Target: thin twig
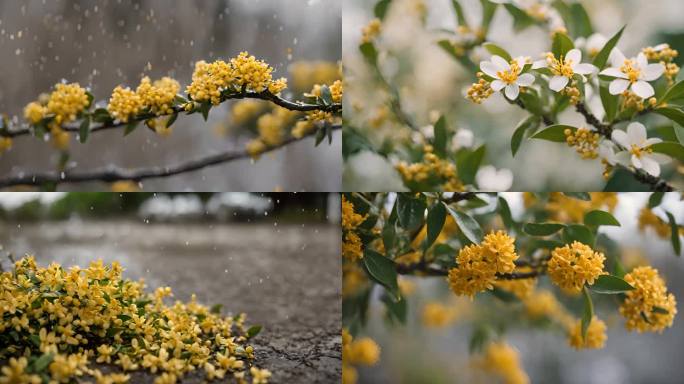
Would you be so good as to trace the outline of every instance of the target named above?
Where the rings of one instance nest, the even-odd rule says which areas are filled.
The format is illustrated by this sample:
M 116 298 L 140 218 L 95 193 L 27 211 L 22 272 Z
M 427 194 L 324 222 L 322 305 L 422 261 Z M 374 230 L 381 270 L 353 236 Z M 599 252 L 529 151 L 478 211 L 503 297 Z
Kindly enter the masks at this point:
M 79 183 L 98 181 L 109 183 L 120 181 L 130 181 L 139 182 L 146 179 L 162 178 L 190 172 L 232 161 L 250 158 L 251 156 L 248 152 L 244 151 L 228 151 L 193 160 L 173 166 L 144 168 L 131 170 L 114 167 L 109 167 L 86 172 L 45 173 L 11 177 L 6 179 L 0 179 L 0 188 L 5 188 L 19 186 L 40 186 L 52 184 Z M 279 146 L 268 148 L 264 153 L 273 151 L 315 135 L 315 132 L 299 139 L 295 138 L 288 138 Z M 331 128 L 338 131 L 342 127 L 338 125 Z
M 576 111 L 582 115 L 583 115 L 587 123 L 595 127 L 598 133 L 607 138 L 610 139 L 612 134 L 613 128 L 613 124 L 609 124 L 603 123 L 587 109 L 585 104 L 581 102 L 576 104 Z
M 342 110 L 342 104 L 338 103 L 327 105 L 309 104 L 298 102 L 289 101 L 273 94 L 267 90 L 263 92 L 250 92 L 228 93 L 223 94 L 221 98 L 221 103 L 230 100 L 249 99 L 253 99 L 269 101 L 281 107 L 294 111 L 306 112 L 313 111 L 338 112 Z M 141 122 L 150 119 L 163 116 L 168 116 L 185 112 L 183 105 L 175 105 L 171 113 L 159 115 L 149 114 L 139 114 L 132 122 Z M 113 121 L 91 126 L 90 133 L 111 129 L 120 128 L 129 125 L 131 122 L 125 123 L 118 121 Z M 27 125 L 19 129 L 8 129 L 5 134 L 0 133 L 0 136 L 12 137 L 11 138 L 33 134 L 33 129 Z M 63 126 L 62 130 L 69 132 L 76 133 L 80 132 L 80 124 Z
M 401 265 L 397 265 L 396 269 L 398 274 L 406 275 L 419 274 L 425 276 L 448 276 L 449 270 L 428 265 L 424 263 L 420 263 L 409 266 Z M 516 272 L 504 274 L 496 274 L 497 279 L 504 280 L 510 280 L 527 279 L 537 277 L 543 273 L 540 269 L 528 272 Z

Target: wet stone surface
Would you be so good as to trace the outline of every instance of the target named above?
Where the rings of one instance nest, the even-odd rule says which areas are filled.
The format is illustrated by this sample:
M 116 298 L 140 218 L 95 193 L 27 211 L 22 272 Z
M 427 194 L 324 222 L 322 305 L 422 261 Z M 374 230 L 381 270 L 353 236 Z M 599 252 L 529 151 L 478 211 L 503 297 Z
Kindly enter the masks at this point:
M 199 302 L 207 305 L 222 304 L 224 314 L 246 313 L 248 325 L 261 324 L 264 330 L 253 340 L 257 366 L 273 371 L 272 383 L 320 383 L 339 382 L 341 374 L 341 287 L 339 257 L 340 244 L 339 227 L 320 224 L 282 224 L 271 222 L 256 224 L 148 224 L 138 221 L 117 221 L 113 222 L 72 220 L 67 222 L 10 224 L 0 222 L 0 244 L 19 257 L 26 253 L 34 254 L 41 265 L 54 261 L 66 266 L 77 265 L 85 266 L 92 260 L 102 259 L 106 264 L 118 260 L 125 268 L 124 276 L 133 279 L 144 278 L 149 290 L 162 286 L 172 286 L 175 299 L 186 301 L 195 293 Z M 130 382 L 151 383 L 155 376 L 147 373 L 134 373 Z M 201 383 L 204 378 L 199 375 L 188 375 L 183 383 Z M 9 264 L 3 259 L 3 267 Z

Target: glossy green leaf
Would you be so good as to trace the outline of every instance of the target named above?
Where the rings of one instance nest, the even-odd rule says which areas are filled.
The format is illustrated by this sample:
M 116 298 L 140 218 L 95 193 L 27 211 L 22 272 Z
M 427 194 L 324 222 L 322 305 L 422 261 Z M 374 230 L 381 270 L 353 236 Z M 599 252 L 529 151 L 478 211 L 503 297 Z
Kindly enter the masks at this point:
M 673 99 L 677 99 L 683 97 L 684 97 L 684 80 L 678 82 L 668 89 L 663 96 L 659 99 L 659 104 L 663 104 Z
M 441 158 L 446 158 L 447 152 L 447 127 L 446 120 L 445 116 L 441 116 L 435 124 L 434 127 L 434 153 Z
M 648 205 L 649 208 L 652 209 L 660 205 L 665 194 L 664 192 L 655 192 L 650 195 Z
M 378 53 L 373 43 L 369 42 L 367 42 L 360 45 L 359 48 L 360 51 L 369 64 L 370 64 L 374 66 L 378 63 L 377 62 Z
M 613 121 L 615 118 L 618 110 L 619 96 L 610 94 L 608 85 L 602 85 L 599 89 L 600 98 L 605 112 L 605 121 Z
M 398 194 L 397 201 L 397 210 L 399 223 L 405 230 L 412 231 L 420 227 L 423 223 L 426 208 L 426 204 L 424 200 L 412 197 L 408 194 Z
M 512 217 L 511 211 L 507 200 L 502 197 L 498 197 L 498 211 L 506 228 L 510 230 L 515 227 L 515 222 Z
M 529 235 L 536 236 L 548 236 L 553 234 L 566 227 L 564 224 L 556 223 L 526 223 L 523 227 L 523 232 Z
M 246 333 L 248 338 L 252 338 L 258 335 L 261 331 L 262 330 L 262 326 L 260 325 L 254 325 L 248 329 Z
M 484 144 L 474 151 L 470 152 L 464 152 L 464 155 L 458 159 L 457 164 L 458 173 L 459 177 L 464 184 L 473 184 L 475 180 L 475 177 L 484 157 L 486 150 L 486 148 Z
M 80 124 L 79 131 L 79 141 L 84 144 L 87 140 L 89 136 L 90 130 L 90 119 L 87 115 Z
M 457 19 L 458 25 L 467 27 L 468 25 L 466 18 L 465 19 L 465 14 L 458 0 L 452 0 L 451 2 Z
M 684 126 L 684 111 L 676 108 L 670 107 L 664 107 L 662 108 L 656 108 L 653 112 L 661 115 L 666 117 L 676 123 L 680 125 Z
M 37 359 L 33 362 L 32 367 L 34 372 L 41 372 L 48 368 L 48 367 L 53 360 L 54 356 L 52 353 L 44 353 Z
M 568 51 L 572 50 L 574 48 L 574 44 L 572 40 L 564 33 L 556 32 L 553 37 L 552 46 L 552 51 L 555 57 L 558 58 L 566 55 Z
M 571 14 L 573 21 L 574 31 L 574 36 L 579 37 L 588 37 L 593 34 L 594 30 L 592 25 L 591 20 L 586 10 L 580 2 L 569 4 Z
M 384 303 L 387 310 L 386 312 L 387 316 L 390 321 L 396 321 L 401 324 L 405 324 L 407 318 L 408 308 L 406 299 L 402 297 L 396 300 L 389 295 L 382 295 L 380 300 Z
M 483 232 L 478 222 L 469 215 L 467 213 L 459 211 L 449 206 L 445 205 L 449 213 L 454 219 L 456 223 L 462 232 L 468 240 L 475 244 L 479 244 L 482 240 L 483 236 Z
M 489 26 L 494 16 L 498 4 L 492 2 L 488 0 L 480 0 L 482 7 L 482 19 L 481 28 L 485 31 L 485 35 L 489 28 Z
M 594 311 L 593 304 L 589 291 L 585 286 L 583 292 L 583 297 L 584 301 L 583 308 L 583 312 L 581 320 L 581 327 L 583 341 L 586 337 L 588 328 L 594 315 Z
M 425 244 L 424 249 L 428 249 L 434 242 L 437 238 L 441 232 L 446 219 L 446 209 L 441 202 L 437 202 L 428 210 L 427 221 L 427 235 Z
M 684 146 L 676 142 L 663 142 L 652 145 L 651 148 L 654 152 L 663 154 L 669 156 L 678 160 L 684 163 Z
M 374 10 L 375 17 L 381 20 L 384 19 L 385 16 L 390 5 L 392 0 L 381 0 L 376 3 Z
M 535 24 L 536 20 L 529 15 L 528 13 L 512 4 L 504 4 L 505 8 L 513 18 L 514 24 L 513 26 L 515 31 L 518 32 L 531 26 Z
M 536 115 L 532 115 L 520 122 L 517 127 L 511 138 L 511 147 L 512 155 L 515 156 L 519 149 L 526 132 L 529 130 L 533 130 L 537 128 L 540 124 L 540 120 Z
M 614 49 L 622 35 L 623 32 L 626 26 L 623 26 L 604 46 L 601 50 L 596 56 L 593 61 L 593 65 L 595 65 L 600 70 L 604 69 L 609 58 L 610 53 Z
M 139 121 L 132 121 L 126 125 L 124 132 L 124 136 L 127 136 L 137 129 L 137 128 L 139 125 Z
M 618 220 L 610 213 L 605 211 L 597 210 L 592 211 L 588 212 L 584 215 L 584 222 L 586 225 L 595 226 L 597 227 L 602 225 L 605 226 L 621 226 Z
M 616 276 L 610 275 L 600 275 L 595 281 L 593 285 L 589 287 L 594 292 L 602 294 L 617 294 L 626 292 L 635 289 L 634 287 L 621 278 Z
M 679 228 L 674 217 L 674 215 L 669 212 L 666 212 L 670 226 L 671 232 L 671 241 L 674 251 L 677 256 L 680 256 L 681 252 L 681 244 L 679 236 Z
M 553 125 L 546 128 L 532 136 L 531 139 L 539 139 L 551 141 L 556 142 L 566 142 L 565 130 L 570 129 L 573 133 L 578 129 L 572 126 L 564 125 Z
M 572 243 L 573 241 L 577 241 L 589 246 L 594 247 L 595 237 L 591 230 L 587 227 L 583 225 L 577 224 L 572 224 L 565 227 L 563 233 L 563 240 L 568 244 Z
M 400 299 L 397 280 L 396 264 L 388 258 L 370 249 L 366 248 L 364 251 L 363 265 L 368 274 L 371 279 L 385 287 L 394 298 Z

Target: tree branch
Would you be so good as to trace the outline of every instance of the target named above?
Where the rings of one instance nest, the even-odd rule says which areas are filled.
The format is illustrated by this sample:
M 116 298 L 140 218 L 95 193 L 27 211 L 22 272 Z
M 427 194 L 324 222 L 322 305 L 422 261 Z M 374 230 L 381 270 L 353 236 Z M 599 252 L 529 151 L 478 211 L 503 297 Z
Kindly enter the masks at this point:
M 308 112 L 313 111 L 338 112 L 342 110 L 342 104 L 338 103 L 327 105 L 309 104 L 290 101 L 273 94 L 267 90 L 263 92 L 249 92 L 227 93 L 222 94 L 221 99 L 221 103 L 229 100 L 250 99 L 265 100 L 292 111 Z M 91 126 L 90 133 L 111 129 L 120 128 L 128 125 L 132 122 L 140 122 L 157 117 L 168 116 L 185 112 L 183 105 L 175 105 L 171 113 L 159 115 L 149 114 L 140 114 L 127 123 L 116 121 Z M 33 129 L 27 125 L 19 129 L 15 129 L 9 128 L 6 133 L 0 132 L 0 136 L 14 138 L 33 134 Z M 75 133 L 80 132 L 80 124 L 65 125 L 61 128 L 65 131 Z
M 195 171 L 208 167 L 214 166 L 233 161 L 250 158 L 250 154 L 245 151 L 227 151 L 173 166 L 163 167 L 153 167 L 129 170 L 116 167 L 111 167 L 85 172 L 46 173 L 12 177 L 5 179 L 0 179 L 0 188 L 5 188 L 19 186 L 41 186 L 47 184 L 81 183 L 97 181 L 109 183 L 120 181 L 130 181 L 139 182 L 146 179 L 162 178 Z M 268 148 L 265 153 L 273 151 L 315 135 L 315 132 L 299 139 L 295 138 L 288 138 L 279 146 Z M 332 130 L 340 130 L 341 126 L 332 126 Z
M 411 275 L 417 273 L 426 276 L 448 276 L 449 270 L 428 265 L 423 262 L 409 266 L 401 265 L 397 265 L 396 269 L 398 274 L 407 275 Z M 540 276 L 542 273 L 541 269 L 528 272 L 516 272 L 505 274 L 496 274 L 496 278 L 502 280 L 513 280 L 534 278 Z

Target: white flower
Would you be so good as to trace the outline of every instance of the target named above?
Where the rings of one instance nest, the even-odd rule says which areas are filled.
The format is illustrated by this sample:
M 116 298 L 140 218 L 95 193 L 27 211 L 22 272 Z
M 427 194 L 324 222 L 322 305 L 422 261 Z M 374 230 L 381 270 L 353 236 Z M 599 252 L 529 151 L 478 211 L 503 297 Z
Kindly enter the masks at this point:
M 599 147 L 599 156 L 609 164 L 613 166 L 617 164 L 618 160 L 614 150 L 614 146 L 608 141 L 603 141 Z
M 660 164 L 665 164 L 671 160 L 666 156 L 658 153 L 652 153 L 651 145 L 663 142 L 658 138 L 647 138 L 646 128 L 642 123 L 634 122 L 627 127 L 627 132 L 619 130 L 614 130 L 611 137 L 614 142 L 621 146 L 624 150 L 618 153 L 616 156 L 617 161 L 625 165 L 630 164 L 636 168 L 645 170 L 648 173 L 657 177 L 660 173 Z
M 473 146 L 474 140 L 474 135 L 471 130 L 460 128 L 452 138 L 452 149 L 455 151 L 461 148 L 469 148 Z
M 581 63 L 582 54 L 579 49 L 573 49 L 567 52 L 566 57 L 555 58 L 553 54 L 549 54 L 546 59 L 538 61 L 533 64 L 533 69 L 546 68 L 550 69 L 553 75 L 549 82 L 549 88 L 557 92 L 565 88 L 575 73 L 582 75 L 589 75 L 599 71 L 593 64 Z
M 434 126 L 432 125 L 428 125 L 426 126 L 420 127 L 419 130 L 423 136 L 427 139 L 433 139 L 434 137 Z
M 480 168 L 476 175 L 476 179 L 479 189 L 483 191 L 496 192 L 505 191 L 511 188 L 513 181 L 513 173 L 508 169 L 502 169 L 498 170 L 493 166 L 489 165 Z
M 531 85 L 535 80 L 534 76 L 528 73 L 520 74 L 525 64 L 525 59 L 521 57 L 514 59 L 510 64 L 500 56 L 494 55 L 490 61 L 484 61 L 480 63 L 481 70 L 487 75 L 495 79 L 491 83 L 491 87 L 494 91 L 499 92 L 505 88 L 505 94 L 508 99 L 515 100 L 519 94 L 521 86 L 526 87 Z
M 599 33 L 594 33 L 587 38 L 581 37 L 575 40 L 575 47 L 583 49 L 592 57 L 596 56 L 603 48 L 608 41 L 608 39 L 603 35 Z
M 617 78 L 609 84 L 609 92 L 613 95 L 621 94 L 629 88 L 638 96 L 643 99 L 649 98 L 655 94 L 654 88 L 647 82 L 657 80 L 663 73 L 665 69 L 661 63 L 649 64 L 647 58 L 643 53 L 639 53 L 636 58 L 628 59 L 619 50 L 615 49 L 611 54 L 611 61 L 612 67 L 603 70 L 600 74 Z

